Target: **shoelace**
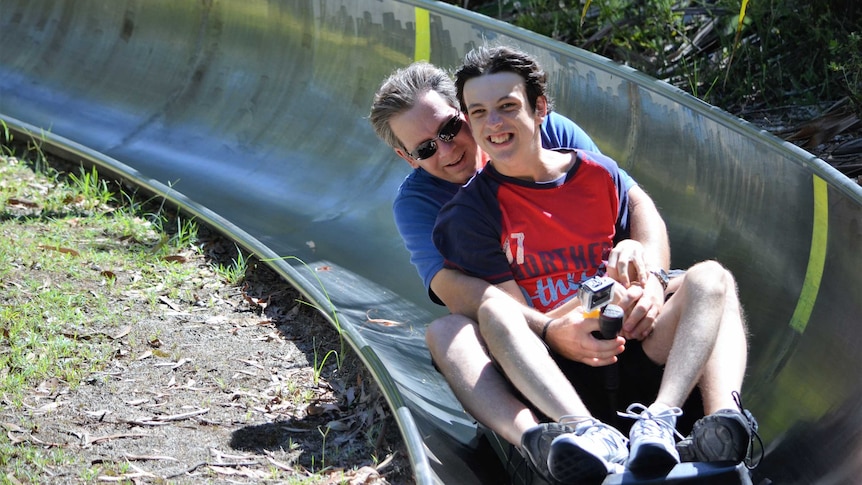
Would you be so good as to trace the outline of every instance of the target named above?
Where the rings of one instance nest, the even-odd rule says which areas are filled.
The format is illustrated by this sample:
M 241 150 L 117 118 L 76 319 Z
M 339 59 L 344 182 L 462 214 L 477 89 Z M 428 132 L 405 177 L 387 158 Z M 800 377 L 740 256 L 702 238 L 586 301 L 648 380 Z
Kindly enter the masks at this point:
M 627 448 L 628 444 L 628 439 L 624 436 L 615 428 L 603 422 L 591 417 L 577 416 L 567 416 L 562 417 L 559 422 L 564 425 L 568 425 L 574 429 L 574 434 L 579 436 L 584 435 L 598 435 L 599 439 L 607 445 L 608 449 Z
M 736 391 L 733 391 L 732 395 L 735 403 L 744 417 L 748 422 L 751 433 L 749 441 L 749 445 L 744 462 L 746 467 L 750 470 L 752 470 L 758 466 L 762 461 L 764 457 L 764 448 L 762 440 L 757 431 L 758 429 L 758 425 L 752 414 L 743 407 L 740 394 Z M 755 438 L 758 443 L 759 443 L 760 453 L 756 461 L 754 459 Z
M 681 439 L 685 438 L 676 430 L 676 428 L 662 418 L 678 417 L 682 415 L 681 409 L 677 407 L 668 408 L 660 412 L 656 413 L 652 412 L 645 405 L 638 403 L 634 403 L 629 405 L 625 412 L 617 412 L 620 417 L 628 418 L 642 421 L 643 425 L 642 429 L 644 434 L 661 437 L 668 433 L 675 435 Z

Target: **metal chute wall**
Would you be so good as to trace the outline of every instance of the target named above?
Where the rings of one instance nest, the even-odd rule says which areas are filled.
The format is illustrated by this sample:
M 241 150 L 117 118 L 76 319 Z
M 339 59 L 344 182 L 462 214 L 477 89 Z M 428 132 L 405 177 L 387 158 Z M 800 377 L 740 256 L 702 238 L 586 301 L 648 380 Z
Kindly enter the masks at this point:
M 366 119 L 373 91 L 392 70 L 420 58 L 454 69 L 468 49 L 483 42 L 514 44 L 536 55 L 550 75 L 556 110 L 574 119 L 653 196 L 668 222 L 676 268 L 704 259 L 718 259 L 735 273 L 751 330 L 751 354 L 744 398 L 761 421 L 761 432 L 782 472 L 765 465 L 766 473 L 788 473 L 795 481 L 847 462 L 861 450 L 858 441 L 847 435 L 841 451 L 796 473 L 793 454 L 826 443 L 792 438 L 797 434 L 856 422 L 862 393 L 859 316 L 862 312 L 859 238 L 862 233 L 862 191 L 823 162 L 669 86 L 588 53 L 445 4 L 415 1 L 318 0 L 221 2 L 0 0 L 0 112 L 9 123 L 41 132 L 80 157 L 91 159 L 166 195 L 227 232 L 264 258 L 326 309 L 386 388 L 410 447 L 419 481 L 488 482 L 488 463 L 473 458 L 479 434 L 432 366 L 423 341 L 423 325 L 444 311 L 428 301 L 391 220 L 391 200 L 409 168 L 375 137 Z M 401 325 L 379 327 L 372 319 L 391 320 Z

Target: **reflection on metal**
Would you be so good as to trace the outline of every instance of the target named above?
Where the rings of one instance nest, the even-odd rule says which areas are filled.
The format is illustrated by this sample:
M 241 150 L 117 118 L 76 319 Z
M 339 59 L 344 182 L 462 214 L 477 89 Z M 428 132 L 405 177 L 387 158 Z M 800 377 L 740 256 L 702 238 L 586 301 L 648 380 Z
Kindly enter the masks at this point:
M 506 475 L 491 439 L 467 416 L 431 363 L 424 345 L 424 326 L 444 311 L 428 301 L 392 223 L 390 206 L 395 190 L 410 168 L 375 138 L 366 118 L 374 88 L 394 69 L 420 58 L 453 69 L 469 48 L 483 42 L 510 43 L 536 55 L 548 72 L 557 110 L 574 119 L 651 194 L 668 221 L 676 268 L 704 259 L 718 259 L 736 274 L 752 337 L 744 400 L 759 419 L 768 455 L 753 475 L 780 483 L 809 483 L 829 474 L 835 482 L 847 482 L 862 473 L 861 353 L 862 253 L 857 246 L 862 234 L 862 191 L 827 164 L 665 84 L 591 54 L 444 4 L 417 0 L 385 1 L 323 0 L 212 2 L 89 0 L 0 0 L 0 115 L 12 127 L 34 133 L 74 157 L 90 161 L 176 203 L 215 226 L 264 259 L 308 297 L 333 311 L 347 338 L 382 387 L 406 441 L 418 483 L 500 483 Z M 368 322 L 368 317 L 398 323 L 390 326 Z

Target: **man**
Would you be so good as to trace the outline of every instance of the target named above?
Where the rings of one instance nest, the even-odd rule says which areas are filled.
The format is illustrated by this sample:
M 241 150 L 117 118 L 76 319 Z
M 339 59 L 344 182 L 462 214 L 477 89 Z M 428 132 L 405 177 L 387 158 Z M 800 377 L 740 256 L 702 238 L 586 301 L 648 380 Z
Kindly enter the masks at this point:
M 687 459 L 743 459 L 756 425 L 734 400 L 741 386 L 746 360 L 746 336 L 732 275 L 715 262 L 698 263 L 668 285 L 665 270 L 668 261 L 627 236 L 631 228 L 626 178 L 613 161 L 596 153 L 543 149 L 539 130 L 548 112 L 544 74 L 531 57 L 507 48 L 482 48 L 469 53 L 456 78 L 459 99 L 477 144 L 493 160 L 440 212 L 433 239 L 449 267 L 493 283 L 516 300 L 554 316 L 566 308 L 566 323 L 549 320 L 540 334 L 553 352 L 555 335 L 579 325 L 596 327 L 595 321 L 569 309 L 580 281 L 605 270 L 605 250 L 610 251 L 608 274 L 620 282 L 616 297 L 628 314 L 621 343 L 610 358 L 612 363 L 619 356 L 621 376 L 636 375 L 621 385 L 622 391 L 659 376 L 658 390 L 632 389 L 633 394 L 651 405 L 632 404 L 625 415 L 636 419 L 630 430 L 631 450 L 620 432 L 593 417 L 580 394 L 595 393 L 588 366 L 564 374 L 520 312 L 506 298 L 484 298 L 477 312 L 481 338 L 508 379 L 530 402 L 550 418 L 567 423 L 571 432 L 558 436 L 551 444 L 547 465 L 554 478 L 563 482 L 598 481 L 625 466 L 635 472 L 665 473 L 681 460 L 673 438 L 680 408 L 696 385 L 700 385 L 707 417 L 695 425 L 695 437 L 682 447 Z M 648 320 L 630 316 L 647 294 L 669 295 L 657 316 Z M 617 271 L 613 255 L 621 251 L 634 255 L 623 272 Z M 732 440 L 715 439 L 716 431 L 735 433 Z M 631 284 L 627 272 L 633 268 L 643 277 Z M 568 410 L 563 415 L 554 396 L 563 396 Z M 575 385 L 559 377 L 566 374 Z

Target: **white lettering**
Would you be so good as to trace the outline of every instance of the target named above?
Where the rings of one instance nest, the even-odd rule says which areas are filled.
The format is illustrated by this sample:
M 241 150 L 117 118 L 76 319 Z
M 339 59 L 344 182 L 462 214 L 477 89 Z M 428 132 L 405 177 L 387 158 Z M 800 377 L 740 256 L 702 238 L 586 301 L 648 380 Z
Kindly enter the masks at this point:
M 536 297 L 543 307 L 548 307 L 557 302 L 569 298 L 569 296 L 578 292 L 580 285 L 579 281 L 574 274 L 570 273 L 564 278 L 558 278 L 555 282 L 555 279 L 551 277 L 537 280 L 536 285 Z
M 509 239 L 507 240 L 505 249 L 507 258 L 510 264 L 514 261 L 516 264 L 520 265 L 524 264 L 524 241 L 525 235 L 522 231 L 517 233 L 510 233 Z M 511 245 L 510 241 L 514 241 L 516 248 L 514 258 L 511 252 Z

